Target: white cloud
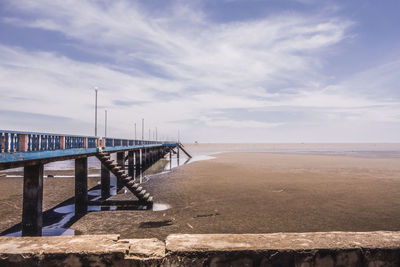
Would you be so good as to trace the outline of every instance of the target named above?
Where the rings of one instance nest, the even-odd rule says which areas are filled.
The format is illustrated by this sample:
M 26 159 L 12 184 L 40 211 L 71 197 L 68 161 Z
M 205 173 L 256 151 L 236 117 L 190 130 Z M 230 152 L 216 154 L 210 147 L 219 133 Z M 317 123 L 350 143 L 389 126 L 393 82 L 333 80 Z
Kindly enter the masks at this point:
M 106 2 L 84 1 L 33 1 L 23 0 L 19 1 L 8 1 L 7 6 L 22 15 L 2 19 L 7 23 L 29 28 L 37 28 L 58 32 L 70 39 L 72 45 L 94 56 L 109 59 L 94 63 L 84 62 L 65 57 L 62 50 L 50 52 L 31 51 L 23 48 L 0 46 L 0 93 L 8 99 L 22 96 L 33 100 L 6 102 L 2 105 L 3 109 L 63 116 L 88 123 L 88 127 L 81 133 L 90 134 L 93 117 L 93 86 L 100 87 L 100 105 L 109 109 L 110 123 L 115 128 L 110 134 L 125 136 L 131 134 L 132 122 L 144 117 L 151 127 L 157 126 L 172 136 L 178 126 L 188 131 L 196 131 L 189 123 L 168 124 L 163 121 L 183 121 L 198 120 L 206 127 L 226 129 L 247 127 L 258 128 L 277 128 L 288 123 L 281 122 L 230 117 L 220 118 L 217 111 L 223 109 L 268 110 L 281 110 L 285 107 L 318 110 L 328 118 L 339 120 L 344 117 L 354 120 L 361 117 L 366 121 L 378 121 L 380 112 L 384 112 L 387 121 L 397 121 L 399 117 L 399 100 L 382 97 L 373 98 L 368 96 L 377 86 L 386 85 L 382 78 L 380 83 L 372 82 L 376 69 L 344 81 L 328 84 L 320 72 L 320 66 L 326 63 L 323 52 L 345 40 L 352 22 L 334 17 L 306 16 L 299 14 L 276 15 L 255 20 L 225 23 L 216 23 L 209 20 L 204 12 L 189 5 L 177 4 L 164 12 L 153 13 L 139 4 L 121 0 Z M 392 80 L 398 79 L 393 66 L 389 75 Z M 117 105 L 115 100 L 125 101 L 126 105 Z M 139 100 L 142 104 L 129 106 Z M 361 90 L 364 85 L 368 92 Z M 42 130 L 49 130 L 49 125 Z
M 269 123 L 252 120 L 236 120 L 216 117 L 216 118 L 205 117 L 201 117 L 199 120 L 207 126 L 212 127 L 224 127 L 229 129 L 232 128 L 248 129 L 249 128 L 261 128 L 261 129 L 278 127 L 279 126 L 283 125 L 283 123 Z

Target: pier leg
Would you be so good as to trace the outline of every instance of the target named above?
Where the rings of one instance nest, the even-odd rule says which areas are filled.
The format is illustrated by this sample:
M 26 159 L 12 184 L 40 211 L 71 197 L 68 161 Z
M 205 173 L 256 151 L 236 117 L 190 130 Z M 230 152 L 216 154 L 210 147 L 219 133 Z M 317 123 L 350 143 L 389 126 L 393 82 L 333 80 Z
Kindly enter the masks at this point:
M 132 177 L 134 176 L 134 151 L 128 151 L 128 175 Z
M 88 172 L 87 157 L 83 158 L 75 159 L 75 214 L 83 214 L 87 213 L 88 199 L 87 189 L 88 183 L 88 178 L 87 174 Z
M 142 149 L 142 157 L 141 168 L 144 169 L 146 168 L 147 162 L 147 151 L 146 149 Z
M 151 156 L 151 148 L 147 150 L 147 167 L 151 166 L 152 161 Z
M 120 165 L 121 169 L 124 169 L 125 165 L 125 153 L 123 152 L 118 152 L 117 155 L 117 164 Z
M 22 226 L 22 236 L 42 236 L 42 213 L 43 191 L 43 164 L 36 164 L 38 165 L 28 166 L 24 167 L 24 176 L 23 199 Z
M 143 163 L 143 149 L 140 149 L 140 166 L 139 164 L 140 169 L 142 169 Z
M 170 147 L 169 154 L 169 159 L 170 171 L 172 168 L 172 153 L 173 153 L 171 148 Z
M 125 152 L 118 152 L 117 155 L 117 163 L 121 168 L 123 171 L 125 168 Z M 123 185 L 117 178 L 117 191 L 123 187 Z
M 136 170 L 140 169 L 140 150 L 136 150 L 135 153 L 135 168 Z
M 140 167 L 140 150 L 136 150 L 135 153 L 135 174 L 134 176 L 136 181 L 136 178 L 140 176 L 140 172 L 141 168 Z
M 180 150 L 179 149 L 179 145 L 177 148 L 177 164 L 179 167 L 180 154 L 179 155 Z
M 101 163 L 101 197 L 104 199 L 108 199 L 106 198 L 110 197 L 110 171 L 105 167 Z

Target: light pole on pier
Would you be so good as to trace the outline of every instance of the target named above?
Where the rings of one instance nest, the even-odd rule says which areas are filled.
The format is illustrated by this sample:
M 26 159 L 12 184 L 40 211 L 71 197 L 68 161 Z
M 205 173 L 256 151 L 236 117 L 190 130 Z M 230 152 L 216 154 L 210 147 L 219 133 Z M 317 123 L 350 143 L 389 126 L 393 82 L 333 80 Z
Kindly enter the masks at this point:
M 104 137 L 107 137 L 107 110 L 105 110 L 105 133 Z
M 155 129 L 156 141 L 158 141 L 158 135 L 157 126 Z
M 142 119 L 142 141 L 144 141 L 144 119 Z
M 134 131 L 135 141 L 137 138 L 136 125 L 136 123 L 134 123 Z
M 94 87 L 95 93 L 95 135 L 97 138 L 97 101 L 98 87 Z

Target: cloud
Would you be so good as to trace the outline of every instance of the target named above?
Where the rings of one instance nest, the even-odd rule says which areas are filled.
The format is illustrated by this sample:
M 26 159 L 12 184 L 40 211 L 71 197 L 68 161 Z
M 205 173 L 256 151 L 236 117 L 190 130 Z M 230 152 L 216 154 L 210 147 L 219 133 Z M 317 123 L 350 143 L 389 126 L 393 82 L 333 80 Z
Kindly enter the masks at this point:
M 289 127 L 293 122 L 285 121 L 286 114 L 298 110 L 309 116 L 301 122 L 308 123 L 362 119 L 367 122 L 379 120 L 380 111 L 391 123 L 399 119 L 399 100 L 392 87 L 398 76 L 398 63 L 375 68 L 340 81 L 332 81 L 321 73 L 321 67 L 328 62 L 327 52 L 339 45 L 350 35 L 353 22 L 343 17 L 310 15 L 298 13 L 279 13 L 261 18 L 221 23 L 211 21 L 200 4 L 194 5 L 177 1 L 165 9 L 151 10 L 144 4 L 122 0 L 105 2 L 87 1 L 64 1 L 54 0 L 34 1 L 5 1 L 4 8 L 12 11 L 1 22 L 33 31 L 38 29 L 61 34 L 70 40 L 71 45 L 99 60 L 87 62 L 66 57 L 62 50 L 54 51 L 31 50 L 28 43 L 15 47 L 0 45 L 0 93 L 12 101 L 3 103 L 2 108 L 10 111 L 33 112 L 67 117 L 77 122 L 83 134 L 92 132 L 94 85 L 99 87 L 99 105 L 109 110 L 109 124 L 115 128 L 112 134 L 124 137 L 131 137 L 132 122 L 146 117 L 146 127 L 157 127 L 167 134 L 175 133 L 177 127 L 193 133 L 199 130 L 188 121 L 199 121 L 206 129 L 273 128 Z M 218 113 L 222 110 L 228 112 L 232 109 L 276 112 L 278 118 L 238 118 Z M 378 87 L 389 88 L 386 94 L 374 93 Z M 313 113 L 321 114 L 317 120 Z
M 131 107 L 132 106 L 144 105 L 145 104 L 149 102 L 143 101 L 138 101 L 122 100 L 114 100 L 113 103 L 114 105 L 121 106 Z
M 159 17 L 154 17 L 142 7 L 127 1 L 113 1 L 100 6 L 90 1 L 77 1 L 68 5 L 63 1 L 42 1 L 38 2 L 26 1 L 21 3 L 10 2 L 13 8 L 32 15 L 32 19 L 8 18 L 8 22 L 24 26 L 56 31 L 83 44 L 89 52 L 109 55 L 120 64 L 127 65 L 140 61 L 158 69 L 180 83 L 171 86 L 165 85 L 157 90 L 173 91 L 182 90 L 188 87 L 198 86 L 212 90 L 237 91 L 237 88 L 263 86 L 270 81 L 278 79 L 295 80 L 298 75 L 307 75 L 312 72 L 317 63 L 310 57 L 319 50 L 340 42 L 345 36 L 345 31 L 351 22 L 334 19 L 320 20 L 299 15 L 279 15 L 258 20 L 220 24 L 211 23 L 203 16 L 201 11 L 196 11 L 186 6 L 178 5 Z
M 260 121 L 250 120 L 236 120 L 224 118 L 217 118 L 203 117 L 199 119 L 199 122 L 203 123 L 207 126 L 212 127 L 216 127 L 237 128 L 243 128 L 241 129 L 248 128 L 259 128 L 263 129 L 277 127 L 283 125 L 283 123 L 268 123 Z

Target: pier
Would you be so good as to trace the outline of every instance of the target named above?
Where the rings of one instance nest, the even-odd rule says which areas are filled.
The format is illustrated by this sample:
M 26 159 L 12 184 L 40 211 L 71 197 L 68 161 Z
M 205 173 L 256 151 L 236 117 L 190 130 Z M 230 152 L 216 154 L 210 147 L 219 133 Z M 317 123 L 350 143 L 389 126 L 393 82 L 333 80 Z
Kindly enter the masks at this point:
M 179 156 L 179 149 L 191 157 L 179 142 L 173 141 L 136 140 L 100 137 L 42 133 L 9 131 L 0 129 L 0 170 L 20 167 L 24 167 L 23 198 L 22 223 L 22 236 L 42 236 L 43 173 L 44 165 L 51 162 L 67 160 L 75 160 L 75 214 L 85 214 L 90 204 L 110 205 L 110 203 L 115 205 L 115 201 L 108 202 L 107 200 L 110 196 L 110 172 L 117 177 L 117 191 L 124 186 L 136 196 L 135 202 L 149 209 L 153 203 L 153 197 L 134 179 L 135 173 L 146 169 L 169 153 L 175 153 Z M 101 199 L 94 203 L 88 203 L 88 159 L 91 155 L 97 157 L 101 163 Z M 112 154 L 116 154 L 116 161 L 112 159 Z

